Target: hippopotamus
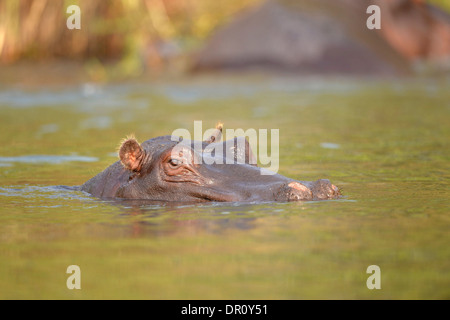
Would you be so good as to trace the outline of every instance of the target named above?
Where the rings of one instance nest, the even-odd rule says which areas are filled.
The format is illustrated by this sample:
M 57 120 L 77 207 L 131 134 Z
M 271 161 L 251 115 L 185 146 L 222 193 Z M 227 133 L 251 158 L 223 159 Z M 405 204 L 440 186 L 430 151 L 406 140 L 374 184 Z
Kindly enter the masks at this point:
M 279 174 L 265 174 L 267 169 L 257 166 L 254 155 L 246 138 L 240 137 L 221 142 L 222 125 L 218 125 L 208 140 L 198 142 L 181 140 L 171 135 L 153 138 L 139 144 L 135 137 L 124 139 L 119 149 L 119 160 L 83 184 L 80 189 L 98 198 L 144 199 L 158 201 L 199 202 L 215 201 L 222 202 L 250 202 L 316 200 L 336 199 L 341 196 L 340 190 L 328 180 L 322 179 L 312 182 L 295 180 Z M 216 147 L 222 147 L 226 152 L 218 154 L 207 150 L 221 150 Z M 212 160 L 221 158 L 225 161 L 193 161 L 203 158 Z

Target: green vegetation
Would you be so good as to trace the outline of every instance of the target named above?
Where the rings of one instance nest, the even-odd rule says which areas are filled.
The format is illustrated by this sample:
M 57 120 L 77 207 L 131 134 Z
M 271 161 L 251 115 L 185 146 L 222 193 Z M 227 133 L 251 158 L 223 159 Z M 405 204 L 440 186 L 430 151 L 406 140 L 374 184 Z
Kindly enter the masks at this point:
M 110 76 L 104 72 L 129 76 L 135 76 L 142 72 L 145 65 L 156 72 L 164 67 L 167 59 L 190 50 L 207 37 L 213 29 L 244 8 L 260 0 L 219 0 L 215 1 L 203 0 L 125 0 L 121 1 L 111 0 L 92 0 L 62 1 L 40 0 L 33 1 L 1 0 L 0 5 L 0 62 L 9 63 L 22 59 L 41 60 L 62 57 L 86 62 L 86 67 L 94 80 Z M 65 9 L 72 4 L 80 5 L 82 20 L 81 30 L 67 30 L 65 21 L 69 16 Z M 115 69 L 104 71 L 104 61 L 116 61 Z

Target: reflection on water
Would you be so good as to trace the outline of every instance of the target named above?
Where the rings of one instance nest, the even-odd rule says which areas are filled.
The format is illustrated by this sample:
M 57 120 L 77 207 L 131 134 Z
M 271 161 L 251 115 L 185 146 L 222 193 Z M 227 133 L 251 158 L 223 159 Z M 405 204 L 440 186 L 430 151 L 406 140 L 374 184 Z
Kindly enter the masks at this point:
M 242 82 L 242 81 L 215 83 L 209 80 L 177 84 L 119 84 L 102 86 L 90 83 L 84 84 L 77 88 L 72 88 L 64 90 L 59 89 L 54 91 L 46 89 L 30 91 L 15 89 L 0 91 L 0 105 L 16 108 L 28 108 L 48 106 L 74 106 L 84 111 L 94 111 L 100 109 L 116 109 L 131 105 L 143 107 L 147 106 L 149 96 L 156 96 L 161 95 L 175 103 L 182 104 L 188 104 L 210 99 L 215 100 L 227 99 L 231 97 L 245 98 L 250 97 L 266 92 L 286 94 L 294 94 L 305 93 L 310 96 L 320 95 L 324 92 L 341 95 L 350 93 L 367 88 L 370 82 L 351 81 L 344 79 L 338 79 L 334 81 L 325 81 L 321 78 L 301 79 L 294 79 L 275 78 L 264 81 L 258 80 Z M 398 84 L 395 88 L 404 88 Z M 129 98 L 134 95 L 133 99 Z
M 80 192 L 79 194 L 73 192 L 77 190 L 77 187 L 59 186 L 17 186 L 13 187 L 0 187 L 0 195 L 10 197 L 17 197 L 32 198 L 36 200 L 41 199 L 63 199 L 67 200 L 70 199 L 87 200 L 92 199 L 86 195 L 87 196 L 80 196 Z
M 55 164 L 60 164 L 66 162 L 78 161 L 81 162 L 93 162 L 98 161 L 98 158 L 92 157 L 81 156 L 73 155 L 66 156 L 52 155 L 25 155 L 27 156 L 4 157 L 0 157 L 0 163 L 21 163 L 38 164 L 42 163 Z
M 450 93 L 448 83 L 432 81 L 377 83 L 373 81 L 280 79 L 202 80 L 162 84 L 86 85 L 57 91 L 49 89 L 31 91 L 5 90 L 0 92 L 0 259 L 0 298 L 177 298 L 284 299 L 317 298 L 450 298 L 448 270 L 450 266 L 449 233 L 450 129 L 448 125 Z M 206 203 L 198 204 L 96 199 L 76 188 L 116 160 L 116 145 L 126 134 L 135 133 L 140 141 L 183 127 L 192 130 L 194 120 L 202 120 L 212 126 L 220 119 L 229 128 L 280 128 L 280 174 L 302 180 L 329 179 L 343 190 L 344 197 L 340 200 L 281 203 Z M 66 267 L 73 264 L 79 265 L 82 273 L 82 290 L 75 292 L 65 288 Z M 382 290 L 368 290 L 366 268 L 374 264 L 381 267 Z
M 0 196 L 15 198 L 10 202 L 22 203 L 23 208 L 58 208 L 62 207 L 73 208 L 75 202 L 81 203 L 84 208 L 88 210 L 108 207 L 118 213 L 118 217 L 133 217 L 132 231 L 134 236 L 141 235 L 150 235 L 155 232 L 160 235 L 158 228 L 162 228 L 166 233 L 183 232 L 187 223 L 190 229 L 197 228 L 203 232 L 214 232 L 223 231 L 230 228 L 245 229 L 252 228 L 252 222 L 260 215 L 285 213 L 285 203 L 266 202 L 262 203 L 222 203 L 216 202 L 195 204 L 191 203 L 154 201 L 150 200 L 110 199 L 97 199 L 84 192 L 78 190 L 78 186 L 14 186 L 12 187 L 0 187 Z M 131 226 L 119 223 L 118 226 L 126 230 Z M 154 224 L 155 220 L 159 222 Z M 305 202 L 305 204 L 313 202 Z
M 327 142 L 324 142 L 319 145 L 323 148 L 332 149 L 339 149 L 340 147 L 340 145 L 339 144 Z

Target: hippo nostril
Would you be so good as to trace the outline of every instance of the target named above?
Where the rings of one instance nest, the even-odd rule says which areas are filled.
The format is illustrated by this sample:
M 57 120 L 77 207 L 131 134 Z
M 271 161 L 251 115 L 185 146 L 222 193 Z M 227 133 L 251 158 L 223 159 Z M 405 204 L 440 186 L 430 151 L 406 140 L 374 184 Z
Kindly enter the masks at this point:
M 292 182 L 288 184 L 288 186 L 297 190 L 305 192 L 310 191 L 307 187 L 302 184 L 298 182 Z
M 311 187 L 314 198 L 322 200 L 323 199 L 327 199 L 336 198 L 340 195 L 340 191 L 339 188 L 334 185 L 327 179 L 320 179 L 313 183 L 312 189 Z
M 309 188 L 302 184 L 298 182 L 295 181 L 288 184 L 288 186 L 291 190 L 288 194 L 289 201 L 290 200 L 307 200 L 312 199 L 313 195 L 311 190 Z

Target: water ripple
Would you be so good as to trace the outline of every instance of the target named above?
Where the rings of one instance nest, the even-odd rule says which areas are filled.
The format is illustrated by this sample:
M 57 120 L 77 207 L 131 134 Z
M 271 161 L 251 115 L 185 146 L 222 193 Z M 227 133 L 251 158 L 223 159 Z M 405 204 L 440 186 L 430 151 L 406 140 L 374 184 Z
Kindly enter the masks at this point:
M 98 161 L 98 158 L 94 157 L 81 156 L 73 155 L 66 156 L 60 155 L 27 155 L 25 156 L 4 157 L 0 157 L 0 165 L 5 164 L 7 166 L 11 163 L 28 163 L 37 164 L 41 163 L 56 164 L 61 164 L 67 162 L 94 162 Z

